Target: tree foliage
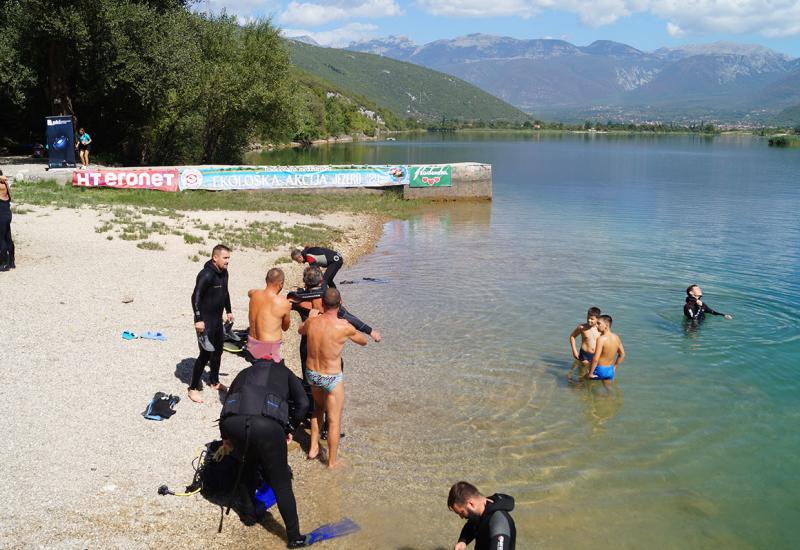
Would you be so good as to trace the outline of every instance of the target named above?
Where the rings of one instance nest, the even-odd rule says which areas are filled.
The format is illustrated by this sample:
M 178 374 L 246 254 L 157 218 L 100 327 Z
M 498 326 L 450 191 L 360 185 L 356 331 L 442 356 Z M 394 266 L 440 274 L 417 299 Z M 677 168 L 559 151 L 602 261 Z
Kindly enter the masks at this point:
M 300 131 L 318 134 L 319 113 L 307 112 L 307 106 L 295 97 L 296 88 L 285 43 L 268 20 L 241 25 L 230 16 L 209 17 L 188 11 L 186 0 L 7 0 L 0 4 L 0 134 L 21 141 L 42 140 L 44 115 L 74 115 L 78 126 L 85 127 L 104 156 L 121 162 L 155 164 L 238 161 L 247 143 L 253 139 L 288 140 Z

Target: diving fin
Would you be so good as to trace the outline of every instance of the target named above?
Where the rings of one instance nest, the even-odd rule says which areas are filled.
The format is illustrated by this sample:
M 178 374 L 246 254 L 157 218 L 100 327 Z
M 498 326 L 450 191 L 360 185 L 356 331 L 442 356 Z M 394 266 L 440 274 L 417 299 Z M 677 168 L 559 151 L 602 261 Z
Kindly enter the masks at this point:
M 349 518 L 344 518 L 338 522 L 323 525 L 306 535 L 306 545 L 309 545 L 326 540 L 339 537 L 358 532 L 361 528 L 354 521 Z

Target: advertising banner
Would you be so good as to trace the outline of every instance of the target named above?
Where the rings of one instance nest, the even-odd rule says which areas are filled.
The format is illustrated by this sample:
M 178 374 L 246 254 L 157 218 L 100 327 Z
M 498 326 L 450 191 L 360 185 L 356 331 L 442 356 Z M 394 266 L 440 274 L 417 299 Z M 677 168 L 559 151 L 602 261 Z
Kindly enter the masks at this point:
M 272 166 L 245 166 L 241 167 L 207 168 L 186 168 L 181 170 L 180 190 L 202 189 L 207 190 L 299 189 L 397 186 L 409 184 L 408 167 L 404 166 L 294 166 L 290 167 Z
M 144 169 L 140 170 L 122 169 L 105 169 L 103 170 L 77 170 L 73 172 L 73 186 L 90 187 L 106 187 L 130 189 L 147 189 L 174 192 L 179 191 L 179 169 Z
M 414 166 L 410 167 L 410 187 L 448 187 L 452 185 L 452 165 L 423 165 L 421 166 Z
M 52 117 L 46 117 L 46 124 L 48 163 L 49 168 L 75 167 L 75 152 L 73 120 L 71 116 L 54 116 Z

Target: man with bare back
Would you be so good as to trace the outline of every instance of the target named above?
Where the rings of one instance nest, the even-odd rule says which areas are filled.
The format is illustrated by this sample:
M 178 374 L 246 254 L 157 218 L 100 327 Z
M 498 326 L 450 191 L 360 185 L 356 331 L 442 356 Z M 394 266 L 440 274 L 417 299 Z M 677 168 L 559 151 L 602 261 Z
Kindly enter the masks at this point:
M 285 276 L 281 268 L 271 268 L 266 275 L 266 287 L 262 289 L 253 289 L 248 292 L 249 300 L 249 330 L 247 348 L 250 354 L 256 359 L 270 359 L 277 363 L 282 361 L 281 347 L 282 333 L 289 328 L 290 322 L 291 303 L 283 296 L 279 295 L 283 288 Z
M 601 379 L 607 390 L 610 390 L 612 381 L 614 380 L 616 369 L 625 359 L 625 349 L 619 336 L 611 331 L 613 321 L 610 315 L 599 315 L 597 325 L 600 335 L 597 339 L 596 343 L 595 352 L 591 364 L 591 368 L 588 374 L 589 379 Z
M 335 469 L 340 436 L 341 417 L 344 403 L 344 389 L 341 352 L 345 343 L 349 340 L 362 346 L 367 344 L 367 337 L 358 331 L 348 322 L 338 317 L 341 300 L 340 294 L 337 289 L 328 288 L 324 293 L 322 299 L 323 313 L 312 310 L 308 319 L 299 327 L 299 333 L 308 337 L 308 351 L 306 377 L 311 388 L 314 401 L 314 411 L 311 421 L 311 440 L 308 458 L 313 459 L 317 457 L 320 451 L 319 447 L 320 427 L 323 414 L 327 414 L 329 428 L 328 441 L 329 447 L 328 468 Z

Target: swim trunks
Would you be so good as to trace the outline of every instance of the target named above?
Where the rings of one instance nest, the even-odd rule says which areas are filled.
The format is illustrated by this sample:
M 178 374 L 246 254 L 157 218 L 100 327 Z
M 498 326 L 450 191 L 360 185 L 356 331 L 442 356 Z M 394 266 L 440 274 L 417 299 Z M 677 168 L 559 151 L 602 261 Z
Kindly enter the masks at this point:
M 591 362 L 594 356 L 594 353 L 591 353 L 581 349 L 579 353 L 578 360 L 581 361 L 587 361 Z
M 615 370 L 613 365 L 607 366 L 597 365 L 594 372 L 596 379 L 603 380 L 614 380 Z
M 251 336 L 248 336 L 247 343 L 247 349 L 254 358 L 261 359 L 271 359 L 275 362 L 278 363 L 282 361 L 281 349 L 281 340 L 270 342 L 259 341 Z
M 343 373 L 339 373 L 331 375 L 325 375 L 315 371 L 307 370 L 306 373 L 306 380 L 310 386 L 322 389 L 329 393 L 343 380 Z

